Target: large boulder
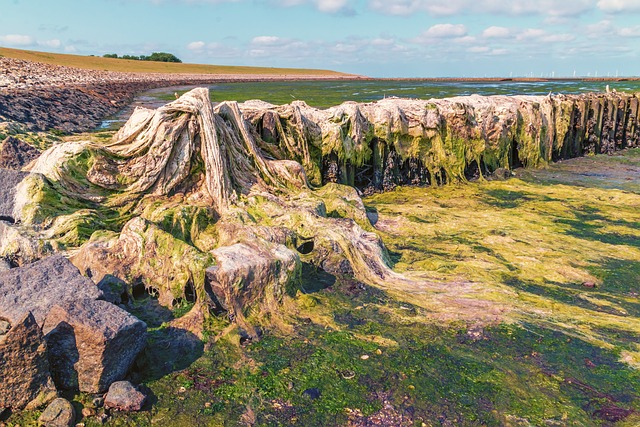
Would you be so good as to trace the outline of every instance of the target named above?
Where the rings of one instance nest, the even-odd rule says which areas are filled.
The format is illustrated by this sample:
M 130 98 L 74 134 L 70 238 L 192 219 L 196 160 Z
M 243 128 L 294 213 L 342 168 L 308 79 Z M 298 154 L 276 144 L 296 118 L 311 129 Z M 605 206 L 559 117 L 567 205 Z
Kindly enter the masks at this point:
M 16 323 L 22 319 L 27 311 L 31 311 L 37 323 L 41 325 L 52 307 L 65 301 L 84 300 L 94 300 L 102 297 L 102 293 L 91 280 L 81 275 L 77 268 L 61 255 L 55 255 L 22 267 L 0 272 L 0 313 L 12 323 Z
M 12 136 L 5 139 L 0 150 L 0 168 L 16 170 L 20 170 L 25 166 L 38 157 L 42 152 L 19 139 Z
M 16 187 L 24 178 L 28 173 L 12 170 L 0 168 L 0 182 L 3 182 L 0 186 L 0 220 L 6 220 L 4 221 L 14 222 L 13 218 L 14 200 L 16 193 Z
M 9 322 L 2 320 L 3 326 L 0 335 L 0 407 L 9 407 L 14 409 L 35 408 L 56 397 L 56 391 L 50 375 L 45 343 L 42 332 L 33 315 L 29 311 L 23 318 L 16 322 L 6 331 Z
M 146 324 L 125 311 L 106 301 L 81 299 L 63 302 L 50 310 L 44 324 L 43 330 L 49 349 L 49 359 L 54 380 L 57 386 L 62 389 L 78 389 L 83 392 L 94 393 L 104 392 L 114 381 L 123 379 L 131 367 L 136 357 L 146 344 Z

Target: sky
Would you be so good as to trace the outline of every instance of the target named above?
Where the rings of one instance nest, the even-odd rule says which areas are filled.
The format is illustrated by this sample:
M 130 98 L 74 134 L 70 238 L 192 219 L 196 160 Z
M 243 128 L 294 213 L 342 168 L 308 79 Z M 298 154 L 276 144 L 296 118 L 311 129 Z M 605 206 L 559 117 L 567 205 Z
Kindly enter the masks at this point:
M 375 77 L 507 77 L 640 76 L 640 0 L 290 0 L 0 0 L 0 46 L 83 55 L 102 55 L 108 53 L 138 55 L 161 51 L 173 53 L 185 62 L 209 64 L 329 69 Z

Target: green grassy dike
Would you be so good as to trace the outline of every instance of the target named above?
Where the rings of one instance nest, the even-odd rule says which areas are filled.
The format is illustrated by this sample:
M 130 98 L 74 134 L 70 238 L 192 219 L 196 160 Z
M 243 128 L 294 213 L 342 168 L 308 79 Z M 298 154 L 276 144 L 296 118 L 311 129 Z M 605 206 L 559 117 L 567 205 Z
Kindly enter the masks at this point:
M 519 171 L 517 177 L 504 181 L 481 181 L 435 188 L 403 188 L 364 199 L 399 271 L 440 283 L 474 283 L 473 288 L 451 286 L 440 294 L 483 302 L 470 305 L 466 313 L 451 313 L 433 304 L 434 294 L 391 294 L 345 279 L 323 289 L 328 279 L 306 273 L 305 290 L 283 304 L 281 320 L 263 323 L 262 340 L 247 341 L 225 317 L 214 318 L 208 326 L 204 342 L 184 339 L 165 322 L 188 311 L 188 305 L 172 312 L 158 306 L 152 297 L 139 297 L 131 310 L 150 325 L 150 342 L 134 373 L 134 379 L 148 387 L 151 403 L 145 411 L 135 414 L 113 414 L 106 424 L 113 426 L 329 426 L 362 425 L 364 417 L 392 411 L 410 426 L 640 426 L 640 260 L 640 178 L 628 172 L 640 166 L 640 149 L 613 156 L 597 156 L 555 164 L 544 170 Z M 6 425 L 35 425 L 38 411 L 10 416 Z M 91 396 L 73 396 L 77 409 L 90 405 Z M 103 425 L 91 417 L 79 421 L 88 426 Z
M 87 56 L 34 51 L 0 47 L 0 56 L 29 61 L 83 69 L 122 72 L 177 74 L 204 74 L 250 76 L 254 75 L 277 76 L 294 76 L 298 75 L 336 77 L 349 75 L 331 70 L 287 68 L 239 66 L 213 65 L 181 63 L 173 63 L 106 58 L 99 56 Z

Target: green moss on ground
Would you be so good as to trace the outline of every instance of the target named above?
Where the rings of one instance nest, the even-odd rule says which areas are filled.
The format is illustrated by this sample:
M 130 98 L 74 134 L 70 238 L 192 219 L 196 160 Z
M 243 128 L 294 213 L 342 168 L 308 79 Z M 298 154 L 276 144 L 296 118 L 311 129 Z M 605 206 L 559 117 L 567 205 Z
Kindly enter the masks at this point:
M 633 176 L 623 189 L 611 189 L 598 177 L 572 182 L 571 161 L 516 179 L 431 188 L 405 188 L 367 198 L 365 203 L 399 271 L 439 283 L 474 282 L 475 288 L 451 288 L 451 296 L 486 301 L 489 307 L 503 309 L 492 322 L 472 322 L 487 307 L 469 305 L 464 321 L 446 322 L 433 304 L 434 294 L 393 294 L 340 278 L 332 287 L 286 299 L 280 323 L 264 329 L 262 339 L 253 343 L 224 317 L 210 317 L 203 344 L 194 347 L 164 322 L 183 313 L 180 308 L 151 325 L 151 337 L 145 363 L 141 362 L 135 377 L 151 389 L 153 406 L 138 414 L 112 414 L 108 426 L 255 425 L 341 426 L 377 413 L 389 404 L 412 425 L 511 426 L 545 425 L 566 426 L 638 425 L 640 421 L 640 318 L 639 284 L 640 270 L 640 191 L 632 189 L 639 179 Z M 639 150 L 626 153 L 623 160 L 607 157 L 592 157 L 589 171 L 611 167 L 612 161 L 636 168 Z M 9 424 L 18 424 L 34 413 L 10 417 Z M 95 419 L 80 420 L 87 426 L 99 425 Z M 303 289 L 319 289 L 307 281 Z

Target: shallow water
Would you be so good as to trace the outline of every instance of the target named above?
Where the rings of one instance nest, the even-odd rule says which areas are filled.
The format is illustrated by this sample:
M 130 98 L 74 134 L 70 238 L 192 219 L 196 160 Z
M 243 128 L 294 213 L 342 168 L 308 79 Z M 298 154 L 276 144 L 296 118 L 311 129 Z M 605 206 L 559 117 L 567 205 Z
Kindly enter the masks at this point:
M 258 99 L 278 105 L 290 103 L 295 100 L 304 100 L 307 104 L 319 108 L 327 108 L 346 101 L 373 102 L 388 97 L 401 97 L 419 99 L 441 98 L 457 96 L 480 95 L 546 95 L 551 93 L 574 94 L 588 92 L 603 92 L 607 86 L 621 92 L 640 92 L 640 81 L 487 81 L 439 82 L 431 80 L 376 80 L 336 81 L 327 81 L 249 82 L 213 84 L 209 86 L 212 101 L 217 102 L 228 100 L 241 102 L 252 99 Z M 184 86 L 155 89 L 146 92 L 136 97 L 133 103 L 115 116 L 103 122 L 101 128 L 117 128 L 129 117 L 135 106 L 156 108 L 174 99 L 176 94 L 182 94 L 194 86 Z

